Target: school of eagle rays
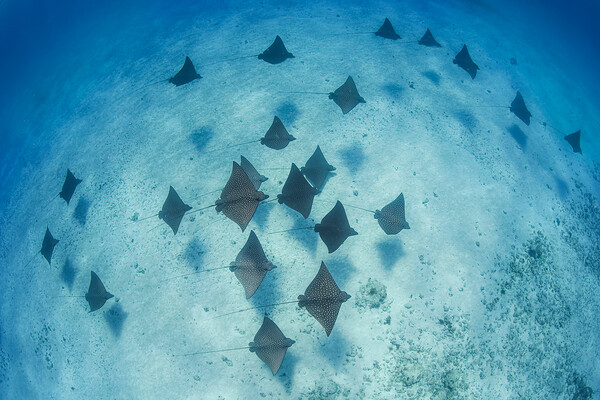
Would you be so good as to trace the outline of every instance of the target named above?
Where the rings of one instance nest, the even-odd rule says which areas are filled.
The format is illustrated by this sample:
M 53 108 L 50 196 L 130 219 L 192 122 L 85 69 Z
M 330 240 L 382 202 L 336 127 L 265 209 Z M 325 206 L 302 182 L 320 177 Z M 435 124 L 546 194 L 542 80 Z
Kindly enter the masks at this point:
M 221 188 L 215 188 L 222 193 L 213 204 L 195 207 L 188 204 L 180 197 L 175 188 L 170 185 L 162 208 L 156 213 L 134 221 L 134 223 L 157 218 L 163 221 L 176 235 L 186 216 L 192 213 L 213 208 L 227 217 L 245 231 L 257 208 L 265 201 L 276 201 L 299 213 L 305 219 L 309 218 L 315 196 L 323 191 L 336 168 L 328 162 L 321 147 L 317 145 L 315 151 L 299 169 L 293 162 L 280 194 L 273 198 L 259 190 L 261 184 L 267 180 L 246 157 L 241 156 L 240 162 L 233 161 L 231 175 Z M 339 288 L 325 263 L 321 262 L 314 278 L 303 293 L 288 301 L 247 308 L 219 315 L 224 317 L 248 310 L 292 304 L 306 310 L 323 328 L 327 337 L 331 334 L 342 306 L 351 296 Z M 166 280 L 228 268 L 241 284 L 246 300 L 254 295 L 267 273 L 276 267 L 265 254 L 258 236 L 251 230 L 246 242 L 230 265 L 198 271 L 191 274 L 170 277 Z M 181 355 L 198 355 L 232 350 L 247 349 L 257 355 L 275 375 L 280 369 L 287 351 L 296 341 L 284 335 L 275 322 L 265 315 L 262 324 L 248 346 L 229 349 L 198 351 Z M 331 254 L 354 236 L 360 234 L 349 224 L 344 203 L 338 200 L 330 211 L 317 223 L 294 229 L 311 229 L 318 235 Z M 346 207 L 372 213 L 384 234 L 395 235 L 411 227 L 406 219 L 404 193 L 398 193 L 396 197 L 375 211 L 347 204 Z M 328 96 L 345 115 L 367 101 L 361 96 L 353 78 L 349 75 L 344 83 L 330 92 L 296 91 L 288 94 L 308 94 Z M 276 114 L 263 137 L 239 146 L 255 142 L 277 151 L 284 149 L 295 140 Z M 85 295 L 60 297 L 85 297 L 91 313 L 100 309 L 113 297 L 95 271 L 90 271 L 90 285 Z M 272 44 L 260 54 L 251 56 L 270 64 L 279 64 L 295 57 L 285 46 L 281 37 L 277 36 Z M 168 82 L 177 87 L 190 84 L 202 78 L 190 58 L 186 57 L 180 70 L 170 78 L 149 85 Z M 465 43 L 452 62 L 464 70 L 474 80 L 480 68 L 472 58 Z M 518 90 L 508 108 L 525 126 L 530 124 L 532 116 L 520 91 Z M 51 234 L 50 226 L 46 228 L 40 249 L 27 264 L 31 263 L 39 253 L 51 265 L 54 248 L 62 242 Z M 58 194 L 68 205 L 82 179 L 68 169 L 61 190 Z M 382 40 L 402 40 L 389 19 L 385 18 L 380 28 L 371 33 Z M 432 48 L 442 47 L 428 28 L 421 38 L 413 43 Z M 580 145 L 581 130 L 563 136 L 575 153 L 582 153 Z

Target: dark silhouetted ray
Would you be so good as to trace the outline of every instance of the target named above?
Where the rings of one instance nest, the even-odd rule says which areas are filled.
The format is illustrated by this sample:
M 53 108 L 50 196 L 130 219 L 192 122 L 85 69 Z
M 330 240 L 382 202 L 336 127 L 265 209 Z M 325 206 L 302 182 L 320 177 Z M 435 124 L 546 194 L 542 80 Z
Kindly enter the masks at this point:
M 59 241 L 52 236 L 48 228 L 47 229 L 43 241 L 42 246 L 40 252 L 51 266 L 51 260 L 53 253 L 54 248 Z
M 264 137 L 260 139 L 260 143 L 272 149 L 279 150 L 284 148 L 292 141 L 296 139 L 293 136 L 289 134 L 282 122 L 276 115 L 270 127 Z
M 395 31 L 389 19 L 385 18 L 384 22 L 377 32 L 375 32 L 375 35 L 378 36 L 385 38 L 394 40 L 401 39 L 401 38 Z
M 361 103 L 365 103 L 365 101 L 359 94 L 356 87 L 354 80 L 349 75 L 345 83 L 333 92 L 329 93 L 329 99 L 332 99 L 341 109 L 344 115 L 352 110 L 357 104 Z
M 340 107 L 344 115 L 351 111 L 354 107 L 360 103 L 366 103 L 364 99 L 359 94 L 353 79 L 350 75 L 348 77 L 345 83 L 333 92 L 329 93 L 329 99 L 331 99 Z
M 194 66 L 190 58 L 187 55 L 183 66 L 179 72 L 176 75 L 169 79 L 169 82 L 176 86 L 180 86 L 192 82 L 193 80 L 202 78 L 196 71 Z
M 316 150 L 306 163 L 304 167 L 301 168 L 301 172 L 308 178 L 317 189 L 321 190 L 324 184 L 326 179 L 329 172 L 334 171 L 336 168 L 329 164 L 326 160 L 319 146 L 317 146 Z
M 96 311 L 102 307 L 108 299 L 114 297 L 111 293 L 107 292 L 103 284 L 100 279 L 94 271 L 91 271 L 91 279 L 88 291 L 85 296 L 85 297 L 89 304 L 90 308 L 90 312 Z
M 285 336 L 274 322 L 265 315 L 263 323 L 254 337 L 254 340 L 246 347 L 231 348 L 227 349 L 195 352 L 193 353 L 181 354 L 178 356 L 187 356 L 203 354 L 217 353 L 229 351 L 235 351 L 244 349 L 248 349 L 259 357 L 271 370 L 274 376 L 280 368 L 288 348 L 292 346 L 295 342 L 294 340 L 285 337 Z
M 263 182 L 269 179 L 268 178 L 258 173 L 258 172 L 250 162 L 243 156 L 241 156 L 241 161 L 240 165 L 256 189 L 257 191 Z
M 288 348 L 292 346 L 296 341 L 285 337 L 279 328 L 272 320 L 265 316 L 261 327 L 254 337 L 254 341 L 249 343 L 249 347 L 250 351 L 255 353 L 260 359 L 268 365 L 274 375 L 278 372 Z
M 579 130 L 576 132 L 568 135 L 563 138 L 572 146 L 573 152 L 578 153 L 582 153 L 582 150 L 580 146 L 580 137 L 581 131 Z
M 354 229 L 350 227 L 345 210 L 341 202 L 337 201 L 334 207 L 322 220 L 320 224 L 315 224 L 314 231 L 319 233 L 322 240 L 327 246 L 329 253 L 332 253 L 339 248 L 344 241 L 350 236 L 357 235 L 357 233 Z
M 278 202 L 281 204 L 285 204 L 294 210 L 299 212 L 306 219 L 310 214 L 312 207 L 314 196 L 319 192 L 317 188 L 313 188 L 293 162 L 287 179 L 282 189 L 282 193 L 277 196 Z
M 284 61 L 289 58 L 294 58 L 294 55 L 292 53 L 288 52 L 282 40 L 278 34 L 273 43 L 262 53 L 258 55 L 258 58 L 265 61 L 271 64 L 278 64 Z
M 467 71 L 472 78 L 473 79 L 476 77 L 477 71 L 480 68 L 474 62 L 471 57 L 465 44 L 462 49 L 454 58 L 453 63 L 457 65 Z
M 219 198 L 215 203 L 217 212 L 222 212 L 230 219 L 239 225 L 243 232 L 254 214 L 259 203 L 269 197 L 262 192 L 256 190 L 254 186 L 239 164 L 233 161 L 233 167 L 231 175 Z
M 427 29 L 425 34 L 423 36 L 418 42 L 421 46 L 422 45 L 430 47 L 441 47 L 441 45 L 436 41 L 431 32 L 430 29 Z
M 62 198 L 69 204 L 71 199 L 78 184 L 82 182 L 82 180 L 76 178 L 68 168 L 67 170 L 67 174 L 60 193 L 59 194 L 61 198 Z
M 525 104 L 524 100 L 520 92 L 521 91 L 517 91 L 516 97 L 511 104 L 510 111 L 512 112 L 527 125 L 531 124 L 530 123 L 531 114 L 527 108 Z
M 185 213 L 192 209 L 192 208 L 183 202 L 173 187 L 171 185 L 170 187 L 168 196 L 163 205 L 162 210 L 158 213 L 158 217 L 164 220 L 172 229 L 174 234 L 177 234 L 178 229 Z
M 327 336 L 329 336 L 334 326 L 342 303 L 346 302 L 351 296 L 345 292 L 340 290 L 323 261 L 316 276 L 307 288 L 304 294 L 298 297 L 298 304 L 300 308 L 305 307 L 308 312 L 322 325 L 326 332 Z
M 376 210 L 374 214 L 374 218 L 377 219 L 380 226 L 386 234 L 391 235 L 397 234 L 403 229 L 411 229 L 405 218 L 405 201 L 402 192 L 395 200 L 385 206 L 380 210 Z
M 248 240 L 236 258 L 235 262 L 231 263 L 230 269 L 236 276 L 244 288 L 247 300 L 255 293 L 265 276 L 267 272 L 276 267 L 272 263 L 267 260 L 261 245 L 254 231 L 251 231 Z

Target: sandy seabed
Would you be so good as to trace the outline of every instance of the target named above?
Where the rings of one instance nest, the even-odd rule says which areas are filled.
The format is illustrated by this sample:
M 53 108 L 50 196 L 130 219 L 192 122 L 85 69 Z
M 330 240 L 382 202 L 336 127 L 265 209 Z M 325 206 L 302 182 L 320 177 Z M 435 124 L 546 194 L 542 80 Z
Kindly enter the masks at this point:
M 238 6 L 219 13 L 198 12 L 153 23 L 135 20 L 117 35 L 103 37 L 65 63 L 80 65 L 74 77 L 59 69 L 36 94 L 39 108 L 27 103 L 27 128 L 44 132 L 28 144 L 43 156 L 22 160 L 9 205 L 2 211 L 1 270 L 0 398 L 91 399 L 331 399 L 587 399 L 600 389 L 599 341 L 600 213 L 598 206 L 600 167 L 591 133 L 599 123 L 594 103 L 585 99 L 584 82 L 574 81 L 544 48 L 535 48 L 493 10 L 478 3 L 423 4 L 416 1 L 394 6 L 379 2 L 368 8 L 328 3 Z M 232 162 L 244 154 L 268 180 L 260 189 L 272 197 L 279 193 L 292 162 L 302 166 L 318 144 L 336 170 L 315 202 L 309 221 L 278 203 L 262 203 L 250 224 L 277 268 L 268 274 L 249 304 L 236 277 L 225 269 L 161 283 L 165 278 L 231 263 L 249 235 L 213 209 L 185 216 L 177 236 L 160 220 L 132 221 L 158 212 L 172 184 L 185 202 L 196 208 L 212 204 L 230 174 Z M 287 336 L 295 340 L 276 376 L 254 355 L 245 351 L 178 357 L 182 353 L 246 346 L 261 325 L 263 310 L 214 319 L 216 315 L 246 307 L 295 299 L 311 281 L 324 260 L 340 288 L 353 296 L 342 308 L 330 338 L 305 310 L 289 305 L 266 310 Z M 403 191 L 410 230 L 386 237 L 371 214 L 348 208 L 349 223 L 359 232 L 331 255 L 315 233 L 303 230 L 269 235 L 271 231 L 308 226 L 321 219 L 337 201 L 374 210 L 393 200 Z M 288 91 L 333 91 L 351 75 L 365 101 L 345 116 L 326 95 L 290 95 Z M 261 138 L 277 114 L 297 140 L 278 152 L 256 143 L 232 148 L 227 145 Z M 89 314 L 84 299 L 55 297 L 85 294 L 92 269 L 115 296 L 99 311 Z M 219 63 L 215 61 L 260 53 L 279 34 L 295 57 L 275 66 L 250 58 Z M 177 71 L 188 54 L 203 78 L 179 88 L 163 83 L 142 87 Z M 69 206 L 52 196 L 59 191 L 67 167 L 83 180 Z M 464 43 L 481 69 L 474 81 L 451 61 Z M 40 255 L 28 264 L 39 248 L 46 225 L 59 240 L 50 268 Z M 403 39 L 395 43 L 369 34 L 339 35 L 344 32 L 375 31 L 387 16 Z M 528 127 L 506 109 L 519 89 L 534 117 Z M 573 153 L 560 132 L 570 133 L 582 128 L 583 155 Z M 429 27 L 443 48 L 427 48 L 414 43 Z

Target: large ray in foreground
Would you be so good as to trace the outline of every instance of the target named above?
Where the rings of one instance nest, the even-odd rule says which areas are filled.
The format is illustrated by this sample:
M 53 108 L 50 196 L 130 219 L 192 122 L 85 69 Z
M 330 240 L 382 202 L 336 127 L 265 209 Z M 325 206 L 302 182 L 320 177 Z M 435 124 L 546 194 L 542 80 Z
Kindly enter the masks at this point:
M 190 58 L 186 56 L 184 64 L 180 71 L 168 80 L 168 81 L 176 86 L 181 86 L 185 84 L 189 83 L 197 79 L 203 78 L 197 73 L 195 68 Z
M 479 69 L 478 65 L 473 61 L 465 44 L 459 53 L 454 57 L 453 63 L 464 69 L 474 80 Z
M 193 208 L 186 204 L 185 204 L 172 186 L 170 186 L 169 192 L 161 210 L 158 214 L 159 218 L 165 221 L 171 228 L 174 234 L 177 234 L 181 222 L 185 214 Z
M 301 172 L 307 177 L 318 190 L 321 190 L 324 184 L 329 173 L 336 170 L 336 168 L 329 164 L 325 158 L 319 146 L 317 146 L 316 150 L 306 163 L 304 167 L 301 168 Z
M 268 63 L 273 64 L 278 64 L 283 62 L 289 58 L 294 58 L 294 55 L 287 50 L 282 40 L 278 34 L 273 43 L 262 53 L 258 55 L 258 59 L 260 59 Z
M 380 226 L 386 234 L 391 235 L 397 234 L 403 229 L 411 229 L 405 218 L 405 203 L 403 194 L 401 193 L 395 200 L 385 206 L 380 210 L 376 210 L 374 214 L 374 218 L 377 219 Z
M 298 212 L 306 219 L 310 214 L 312 207 L 314 196 L 320 191 L 310 185 L 306 179 L 294 163 L 292 163 L 291 169 L 287 179 L 282 189 L 282 193 L 277 196 L 278 202 L 281 204 L 285 204 L 289 207 Z
M 231 263 L 230 269 L 235 275 L 242 285 L 245 291 L 246 299 L 249 299 L 256 291 L 265 277 L 266 273 L 276 267 L 266 258 L 262 247 L 254 231 L 251 231 L 248 240 L 236 258 L 235 262 Z
M 88 291 L 85 296 L 86 299 L 89 304 L 90 308 L 90 312 L 96 311 L 102 307 L 108 299 L 114 297 L 111 293 L 107 292 L 103 284 L 97 274 L 93 271 L 91 271 L 91 279 Z
M 76 178 L 71 171 L 67 168 L 67 174 L 60 193 L 59 192 L 59 196 L 65 200 L 68 205 L 72 197 L 76 188 L 82 181 L 82 180 Z
M 314 231 L 319 233 L 322 240 L 326 245 L 329 253 L 332 253 L 338 249 L 348 237 L 358 234 L 354 229 L 350 227 L 345 210 L 341 202 L 337 201 L 333 209 L 322 219 L 321 223 L 315 224 Z
M 249 350 L 257 355 L 271 370 L 274 376 L 278 371 L 282 363 L 288 348 L 293 345 L 295 341 L 286 337 L 279 328 L 272 320 L 265 316 L 262 325 L 256 334 L 253 341 L 249 343 Z
M 530 125 L 530 121 L 531 115 L 530 111 L 526 107 L 523 97 L 519 91 L 518 91 L 510 107 L 510 111 L 514 114 L 527 125 Z
M 354 107 L 360 103 L 365 103 L 365 99 L 358 94 L 357 88 L 352 77 L 349 75 L 345 83 L 333 92 L 329 93 L 329 99 L 332 99 L 341 109 L 344 115 L 351 111 Z
M 263 138 L 260 139 L 260 143 L 272 149 L 279 150 L 285 148 L 289 143 L 296 139 L 291 135 L 290 135 L 280 119 L 275 115 L 272 124 Z
M 340 290 L 323 261 L 316 276 L 307 288 L 304 294 L 298 297 L 298 304 L 300 308 L 305 307 L 308 312 L 322 325 L 326 332 L 327 336 L 329 336 L 335 324 L 342 303 L 343 303 L 352 297 L 345 292 Z
M 232 171 L 230 177 L 221 194 L 220 198 L 215 203 L 217 212 L 223 212 L 226 216 L 237 224 L 244 231 L 254 214 L 259 203 L 269 197 L 262 192 L 257 190 L 244 171 L 239 164 L 234 161 Z

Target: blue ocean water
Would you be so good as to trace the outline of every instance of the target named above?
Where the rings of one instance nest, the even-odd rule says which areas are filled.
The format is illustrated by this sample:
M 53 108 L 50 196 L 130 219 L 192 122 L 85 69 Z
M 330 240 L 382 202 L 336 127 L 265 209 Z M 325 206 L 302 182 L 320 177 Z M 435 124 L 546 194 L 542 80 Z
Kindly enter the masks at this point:
M 3 0 L 0 4 L 0 178 L 1 258 L 0 398 L 239 398 L 576 399 L 597 398 L 600 386 L 598 321 L 600 275 L 599 210 L 600 185 L 598 20 L 600 4 L 594 1 L 374 1 L 64 2 Z M 249 235 L 212 209 L 185 217 L 176 235 L 158 219 L 133 222 L 158 213 L 171 185 L 194 209 L 211 205 L 229 176 L 232 161 L 246 155 L 267 180 L 262 189 L 273 198 L 280 192 L 292 162 L 303 166 L 317 144 L 336 169 L 315 201 L 309 221 L 274 201 L 260 205 L 250 224 L 278 268 L 268 274 L 255 296 L 246 302 L 234 274 L 223 272 L 164 283 L 164 279 L 231 263 Z M 342 307 L 331 336 L 304 310 L 293 307 L 268 310 L 268 314 L 295 343 L 288 351 L 277 375 L 247 350 L 178 358 L 182 354 L 246 346 L 261 326 L 263 310 L 226 319 L 214 317 L 244 307 L 294 300 L 312 280 L 323 260 L 340 288 L 353 296 Z M 349 221 L 358 232 L 331 255 L 313 232 L 302 230 L 275 236 L 274 231 L 302 228 L 320 221 L 338 199 L 347 206 Z M 403 192 L 410 229 L 389 237 L 369 214 L 351 207 L 379 209 Z M 350 75 L 366 101 L 345 115 L 326 96 L 290 95 L 294 91 L 331 92 Z M 265 133 L 276 114 L 297 140 L 281 151 L 247 143 Z M 115 297 L 92 314 L 83 299 L 60 297 L 85 295 L 93 269 Z M 275 66 L 248 57 L 264 50 L 279 34 L 295 57 Z M 180 68 L 188 55 L 204 78 L 176 88 L 163 81 Z M 464 43 L 480 68 L 475 80 L 451 62 Z M 68 167 L 82 181 L 69 205 L 56 198 Z M 527 126 L 507 110 L 518 89 L 534 118 Z M 59 240 L 50 266 L 37 253 L 47 226 Z M 362 33 L 375 31 L 388 16 L 403 39 L 395 42 Z M 413 43 L 430 27 L 443 47 L 431 50 Z M 583 154 L 574 153 L 562 136 L 581 131 Z

